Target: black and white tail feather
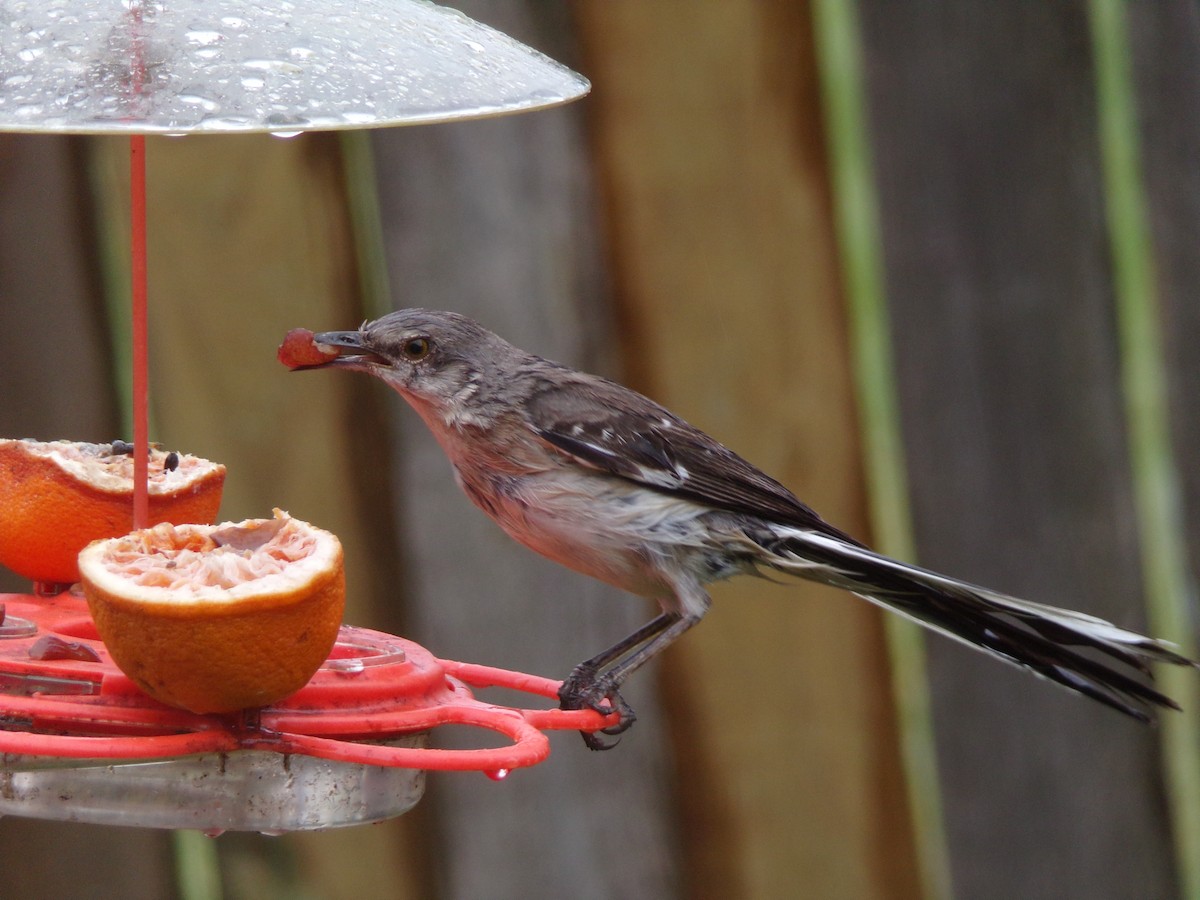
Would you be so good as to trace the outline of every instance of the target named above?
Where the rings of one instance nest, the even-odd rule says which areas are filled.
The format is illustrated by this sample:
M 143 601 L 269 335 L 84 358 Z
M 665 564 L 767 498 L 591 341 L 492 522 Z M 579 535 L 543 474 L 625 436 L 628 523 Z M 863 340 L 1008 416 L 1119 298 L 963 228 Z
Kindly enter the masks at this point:
M 770 538 L 754 540 L 767 554 L 758 560 L 779 571 L 841 588 L 917 623 L 1089 697 L 1148 724 L 1156 707 L 1179 709 L 1175 702 L 1146 683 L 1152 662 L 1195 665 L 1165 643 L 1125 629 L 1092 615 L 1026 601 L 897 561 L 835 536 L 798 528 L 776 527 Z

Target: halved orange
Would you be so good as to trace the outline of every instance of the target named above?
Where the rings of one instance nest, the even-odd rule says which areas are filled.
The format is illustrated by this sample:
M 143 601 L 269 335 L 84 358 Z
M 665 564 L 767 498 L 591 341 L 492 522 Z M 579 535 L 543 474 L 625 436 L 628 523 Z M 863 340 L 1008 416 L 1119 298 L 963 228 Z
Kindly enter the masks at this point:
M 212 526 L 163 524 L 89 545 L 79 556 L 81 581 L 95 625 L 115 664 L 146 693 L 164 703 L 198 713 L 224 713 L 272 704 L 304 686 L 331 652 L 342 618 L 345 594 L 343 552 L 337 536 L 276 510 L 274 519 L 255 519 Z
M 127 446 L 78 442 L 0 439 L 0 563 L 32 581 L 67 583 L 78 581 L 77 556 L 91 541 L 125 534 L 132 530 L 133 458 Z M 225 475 L 225 466 L 196 457 L 152 448 L 149 463 L 149 522 L 212 523 L 217 517 Z

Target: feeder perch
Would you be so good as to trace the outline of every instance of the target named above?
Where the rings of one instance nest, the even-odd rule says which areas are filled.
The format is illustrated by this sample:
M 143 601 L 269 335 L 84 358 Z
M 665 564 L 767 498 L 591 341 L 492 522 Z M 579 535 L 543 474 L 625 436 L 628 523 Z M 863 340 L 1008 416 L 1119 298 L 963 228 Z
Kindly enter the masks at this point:
M 476 700 L 470 688 L 500 687 L 555 699 L 558 682 L 503 670 L 442 660 L 407 639 L 343 625 L 333 652 L 307 686 L 277 705 L 232 716 L 204 716 L 166 707 L 143 694 L 110 660 L 81 597 L 65 592 L 51 598 L 0 594 L 6 612 L 0 637 L 0 813 L 83 822 L 206 830 L 292 831 L 376 821 L 406 812 L 422 795 L 425 769 L 479 771 L 500 779 L 511 770 L 540 763 L 550 751 L 543 729 L 593 730 L 606 722 L 591 711 L 513 709 Z M 460 724 L 493 732 L 502 746 L 467 750 L 432 749 L 425 746 L 432 728 Z M 63 641 L 79 658 L 37 659 L 37 644 L 49 637 Z
M 558 681 L 443 659 L 400 637 L 343 625 L 333 652 L 307 686 L 274 706 L 233 716 L 201 716 L 169 708 L 145 696 L 110 661 L 81 597 L 69 592 L 51 596 L 0 593 L 0 814 L 148 827 L 277 832 L 317 829 L 381 820 L 405 812 L 421 798 L 426 769 L 482 771 L 496 778 L 544 759 L 550 750 L 543 729 L 595 730 L 617 723 L 592 711 L 512 708 L 479 701 L 471 690 L 497 686 L 534 696 L 540 704 L 557 699 Z M 135 464 L 147 456 L 144 136 L 154 134 L 273 132 L 277 134 L 470 119 L 556 106 L 586 94 L 588 81 L 552 60 L 453 10 L 417 0 L 295 0 L 270 4 L 210 0 L 9 0 L 0 27 L 0 131 L 131 136 L 133 299 L 133 393 Z M 481 729 L 497 747 L 463 750 L 428 748 L 430 731 L 449 724 Z M 135 475 L 135 523 L 145 496 L 145 464 Z

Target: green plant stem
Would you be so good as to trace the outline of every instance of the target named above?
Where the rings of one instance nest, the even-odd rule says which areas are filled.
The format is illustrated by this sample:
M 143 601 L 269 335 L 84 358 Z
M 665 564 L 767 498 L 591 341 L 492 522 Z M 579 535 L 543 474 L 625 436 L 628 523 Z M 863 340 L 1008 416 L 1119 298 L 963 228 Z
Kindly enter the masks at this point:
M 366 131 L 346 131 L 341 133 L 341 151 L 343 163 L 343 173 L 354 244 L 357 257 L 361 296 L 365 314 L 370 318 L 377 318 L 391 311 L 390 283 L 386 258 L 376 183 L 374 158 L 369 135 Z
M 906 466 L 896 395 L 884 279 L 877 197 L 869 149 L 856 4 L 850 0 L 813 0 L 814 29 L 829 149 L 835 222 L 840 248 L 843 285 L 848 304 L 872 529 L 876 544 L 886 553 L 911 561 L 915 556 L 908 497 Z M 917 625 L 889 616 L 885 620 L 903 760 L 924 896 L 933 900 L 947 900 L 953 895 L 942 813 L 923 638 Z
M 1163 354 L 1158 289 L 1153 262 L 1153 246 L 1141 173 L 1135 95 L 1123 0 L 1092 0 L 1089 8 L 1096 82 L 1098 122 L 1106 195 L 1106 208 L 1121 352 L 1121 371 L 1148 619 L 1152 632 L 1174 641 L 1194 658 L 1197 646 L 1190 628 L 1189 604 L 1196 591 L 1188 573 L 1180 483 L 1170 437 L 1166 366 Z M 1200 897 L 1200 692 L 1194 672 L 1164 666 L 1159 674 L 1164 690 L 1182 704 L 1185 713 L 1163 717 L 1162 746 L 1177 864 L 1183 897 Z

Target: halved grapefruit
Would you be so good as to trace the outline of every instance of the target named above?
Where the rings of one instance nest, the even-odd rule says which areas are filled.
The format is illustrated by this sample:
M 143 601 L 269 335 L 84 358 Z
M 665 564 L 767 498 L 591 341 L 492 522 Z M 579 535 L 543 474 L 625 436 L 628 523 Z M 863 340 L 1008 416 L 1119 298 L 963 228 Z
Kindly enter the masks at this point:
M 89 545 L 79 556 L 80 578 L 94 622 L 115 664 L 145 692 L 163 703 L 198 713 L 224 713 L 272 704 L 302 688 L 326 659 L 335 642 L 344 609 L 344 565 L 341 544 L 335 536 L 276 509 L 274 519 L 255 519 L 212 526 L 164 524 Z
M 130 445 L 75 442 L 0 439 L 0 563 L 32 581 L 66 583 L 78 582 L 77 556 L 91 541 L 126 534 L 132 529 L 133 461 Z M 218 514 L 226 467 L 198 457 L 151 448 L 148 489 L 150 522 L 213 523 Z

